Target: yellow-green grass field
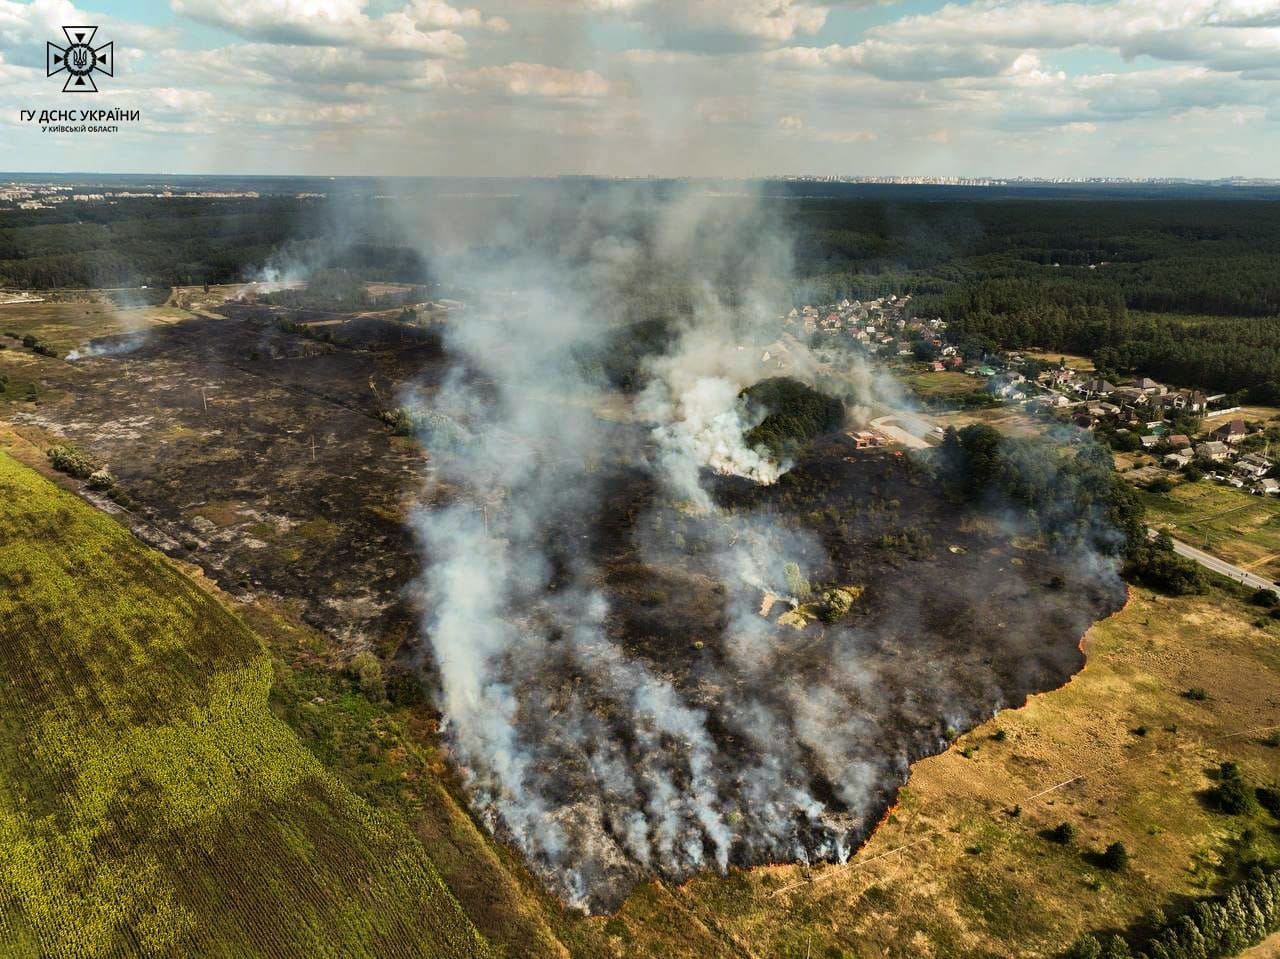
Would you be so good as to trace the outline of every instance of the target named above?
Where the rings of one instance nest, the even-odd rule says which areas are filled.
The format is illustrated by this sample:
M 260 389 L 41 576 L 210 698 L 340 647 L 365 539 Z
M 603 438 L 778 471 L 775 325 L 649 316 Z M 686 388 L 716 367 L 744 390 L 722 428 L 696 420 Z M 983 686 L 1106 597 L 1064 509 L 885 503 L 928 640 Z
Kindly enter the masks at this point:
M 1267 406 L 1253 405 L 1246 405 L 1229 412 L 1209 412 L 1204 419 L 1204 429 L 1210 430 L 1222 425 L 1230 420 L 1243 419 L 1250 422 L 1259 421 L 1266 422 L 1280 416 L 1280 408 Z
M 902 378 L 913 392 L 922 397 L 952 399 L 982 390 L 986 382 L 984 378 L 953 371 L 931 371 L 906 375 Z
M 0 954 L 6 957 L 187 956 L 350 956 L 465 957 L 491 954 L 417 841 L 399 820 L 371 807 L 325 769 L 268 707 L 273 665 L 253 633 L 213 597 L 107 517 L 0 452 Z
M 1280 499 L 1257 495 L 1202 479 L 1195 483 L 1180 483 L 1168 493 L 1142 492 L 1149 523 L 1154 526 L 1168 528 L 1172 535 L 1268 579 L 1280 579 Z
M 156 325 L 172 323 L 191 318 L 190 313 L 172 306 L 146 306 L 123 308 L 112 303 L 108 298 L 86 291 L 74 300 L 0 305 L 0 335 L 11 348 L 23 349 L 4 333 L 14 333 L 20 338 L 30 333 L 48 344 L 61 355 L 84 345 L 92 338 L 123 334 Z
M 1008 435 L 1028 437 L 1043 435 L 1045 427 L 1042 421 L 1014 406 L 1001 405 L 995 407 L 926 414 L 925 417 L 941 428 L 954 427 L 958 429 L 971 424 L 982 423 L 989 425 Z

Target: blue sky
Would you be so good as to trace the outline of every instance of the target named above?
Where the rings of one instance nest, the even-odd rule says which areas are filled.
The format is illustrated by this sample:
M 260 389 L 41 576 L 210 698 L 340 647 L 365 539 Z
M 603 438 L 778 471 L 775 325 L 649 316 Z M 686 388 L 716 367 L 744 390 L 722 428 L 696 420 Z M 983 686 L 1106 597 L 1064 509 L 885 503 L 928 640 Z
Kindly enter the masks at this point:
M 131 0 L 95 4 L 56 0 L 0 0 L 0 169 L 279 174 L 698 175 L 843 174 L 1058 176 L 1274 176 L 1280 144 L 1280 0 L 1000 0 L 819 3 L 814 0 Z M 44 71 L 44 45 L 73 23 L 100 24 L 98 42 L 115 41 L 116 76 L 99 80 L 100 93 L 70 97 Z M 19 111 L 70 106 L 140 109 L 143 120 L 114 134 L 49 134 L 19 119 Z

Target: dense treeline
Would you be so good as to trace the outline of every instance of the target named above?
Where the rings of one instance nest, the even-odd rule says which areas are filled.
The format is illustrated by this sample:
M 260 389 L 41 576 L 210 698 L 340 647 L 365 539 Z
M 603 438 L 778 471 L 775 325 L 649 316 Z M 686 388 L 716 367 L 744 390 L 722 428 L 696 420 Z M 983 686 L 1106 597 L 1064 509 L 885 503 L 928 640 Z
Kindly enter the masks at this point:
M 886 276 L 900 288 L 927 293 L 990 276 L 1022 276 L 1035 279 L 1063 276 L 1079 287 L 1103 286 L 1121 290 L 1129 308 L 1223 315 L 1268 316 L 1280 313 L 1280 274 L 1276 269 L 1280 248 L 1280 203 L 1265 198 L 1256 201 L 1195 199 L 1105 200 L 1095 195 L 1073 200 L 1000 200 L 971 202 L 803 201 L 791 219 L 797 234 L 796 259 L 801 276 L 839 295 L 878 296 Z
M 751 447 L 764 446 L 777 458 L 795 454 L 814 438 L 843 424 L 846 410 L 842 401 L 824 394 L 790 377 L 774 377 L 763 380 L 744 390 L 741 394 L 750 409 L 767 411 L 762 420 L 743 437 Z
M 1280 870 L 1273 867 L 1267 870 L 1258 867 L 1245 879 L 1235 885 L 1221 898 L 1198 902 L 1187 912 L 1173 920 L 1166 920 L 1134 951 L 1123 938 L 1115 935 L 1104 944 L 1092 935 L 1083 936 L 1066 955 L 1071 959 L 1225 959 L 1255 945 L 1280 929 Z
M 615 204 L 585 203 L 584 198 L 616 188 L 585 182 L 530 186 L 528 195 L 394 204 L 351 195 L 324 200 L 275 195 L 252 199 L 124 199 L 111 203 L 66 203 L 50 210 L 0 212 L 0 285 L 24 287 L 168 285 L 243 281 L 273 269 L 292 276 L 340 266 L 369 279 L 422 283 L 434 279 L 418 247 L 433 219 L 443 217 L 466 250 L 473 280 L 523 257 L 540 257 L 572 282 L 583 282 L 587 301 L 605 324 L 684 315 L 697 308 L 688 291 L 709 286 L 730 306 L 749 291 L 759 300 L 786 299 L 787 281 L 796 304 L 911 292 L 917 315 L 942 315 L 968 352 L 1033 346 L 1100 357 L 1106 372 L 1137 372 L 1182 385 L 1231 392 L 1280 380 L 1280 201 L 1266 193 L 1152 190 L 1146 197 L 1116 197 L 1106 191 L 1044 192 L 1039 197 L 969 191 L 853 191 L 847 196 L 806 197 L 787 190 L 770 194 L 758 218 L 733 216 L 733 198 L 707 202 L 708 226 L 679 258 L 645 257 L 661 247 L 661 219 L 654 207 L 631 195 Z M 724 237 L 746 229 L 771 230 L 794 240 L 792 276 L 764 275 Z M 580 238 L 606 236 L 641 254 L 612 270 L 607 285 L 588 266 L 598 246 Z M 447 284 L 460 279 L 447 261 L 438 265 Z
M 112 203 L 65 203 L 50 210 L 0 211 L 0 286 L 27 288 L 162 286 L 240 282 L 257 277 L 264 268 L 296 265 L 308 268 L 339 266 L 359 271 L 365 278 L 424 283 L 430 276 L 424 260 L 392 228 L 380 226 L 376 217 L 362 214 L 340 228 L 334 224 L 340 218 L 332 208 L 288 196 L 234 199 L 201 199 L 124 198 Z
M 1096 365 L 1105 372 L 1141 371 L 1142 375 L 1217 391 L 1245 390 L 1280 377 L 1280 323 L 1274 318 L 1191 316 L 1131 312 L 1125 305 L 1123 292 L 1115 286 L 1056 279 L 1008 278 L 984 280 L 957 286 L 946 293 L 922 300 L 916 311 L 935 312 L 945 319 L 957 340 L 971 342 L 978 350 L 1000 346 L 1015 348 L 1034 346 L 1095 357 Z

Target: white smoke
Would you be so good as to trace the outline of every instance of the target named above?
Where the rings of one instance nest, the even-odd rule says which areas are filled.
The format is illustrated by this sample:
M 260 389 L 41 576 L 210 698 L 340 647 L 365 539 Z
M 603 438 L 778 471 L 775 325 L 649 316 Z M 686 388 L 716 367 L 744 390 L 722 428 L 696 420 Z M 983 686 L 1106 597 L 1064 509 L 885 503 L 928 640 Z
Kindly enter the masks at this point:
M 698 197 L 659 205 L 629 197 L 586 200 L 556 251 L 526 252 L 478 266 L 453 260 L 459 285 L 503 295 L 478 296 L 445 334 L 456 368 L 440 389 L 421 391 L 434 419 L 458 426 L 422 435 L 437 468 L 415 521 L 426 564 L 422 580 L 423 629 L 444 730 L 480 820 L 519 849 L 550 888 L 581 909 L 612 908 L 639 879 L 655 874 L 680 880 L 699 870 L 770 861 L 843 860 L 877 818 L 913 757 L 938 749 L 940 716 L 960 725 L 968 720 L 951 668 L 908 644 L 917 627 L 908 602 L 885 634 L 846 626 L 798 631 L 760 614 L 761 597 L 777 596 L 781 611 L 806 602 L 786 565 L 795 564 L 818 582 L 832 582 L 833 564 L 817 537 L 770 511 L 721 508 L 712 492 L 718 472 L 774 484 L 787 470 L 743 439 L 763 414 L 742 404 L 741 391 L 773 372 L 760 364 L 759 344 L 777 335 L 760 277 L 789 267 L 754 204 L 732 216 Z M 620 401 L 580 361 L 606 344 L 622 288 L 647 271 L 681 276 L 681 333 L 645 365 L 647 384 L 626 415 L 615 415 Z M 716 635 L 647 638 L 626 632 L 624 610 L 610 607 L 617 551 L 638 556 L 623 585 L 657 574 L 697 593 L 697 602 L 719 615 Z M 608 540 L 607 496 L 629 482 L 652 491 L 625 544 Z M 722 274 L 744 284 L 731 306 L 704 279 Z M 503 227 L 512 234 L 546 235 L 537 220 Z M 797 373 L 806 370 L 804 349 L 795 349 Z M 988 699 L 1003 704 L 1004 694 L 994 683 Z M 965 675 L 991 672 L 979 661 Z
M 86 359 L 118 356 L 130 354 L 146 343 L 147 335 L 145 331 L 135 331 L 118 336 L 93 340 L 84 346 L 67 354 L 66 361 L 74 362 Z

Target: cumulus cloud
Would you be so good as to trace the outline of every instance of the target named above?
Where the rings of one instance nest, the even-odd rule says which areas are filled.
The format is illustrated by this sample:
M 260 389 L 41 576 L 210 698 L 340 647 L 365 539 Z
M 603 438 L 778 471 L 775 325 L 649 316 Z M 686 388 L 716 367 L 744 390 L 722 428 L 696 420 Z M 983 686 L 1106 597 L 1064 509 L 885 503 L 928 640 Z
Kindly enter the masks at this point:
M 220 0 L 170 0 L 174 11 L 200 22 L 224 29 L 250 40 L 285 45 L 352 47 L 383 56 L 461 57 L 466 51 L 466 42 L 456 29 L 483 29 L 501 32 L 509 31 L 509 23 L 501 17 L 486 17 L 475 9 L 458 9 L 441 0 L 415 0 L 406 6 L 373 18 L 366 14 L 367 0 L 241 0 L 231 5 Z
M 952 0 L 932 9 L 884 4 L 870 27 L 831 12 L 856 0 L 421 0 L 169 0 L 178 16 L 160 25 L 146 12 L 132 23 L 81 10 L 70 0 L 0 1 L 0 108 L 16 111 L 44 88 L 43 47 L 68 22 L 98 23 L 116 46 L 117 74 L 103 96 L 128 93 L 162 120 L 181 117 L 196 130 L 235 125 L 265 109 L 280 111 L 294 135 L 278 163 L 291 164 L 305 156 L 308 120 L 326 138 L 344 122 L 390 172 L 414 173 L 413 150 L 376 148 L 375 133 L 396 124 L 416 130 L 461 172 L 518 172 L 530 162 L 541 171 L 757 175 L 788 172 L 958 172 L 941 166 L 985 169 L 1006 145 L 1020 148 L 1018 172 L 1046 172 L 1064 136 L 1134 125 L 1114 154 L 1102 135 L 1091 139 L 1093 173 L 1114 156 L 1137 155 L 1150 144 L 1179 142 L 1193 116 L 1201 150 L 1218 149 L 1237 166 L 1219 172 L 1267 175 L 1280 97 L 1280 0 Z M 46 152 L 54 169 L 60 156 L 36 140 L 9 145 L 17 167 Z M 148 90 L 198 91 L 213 99 L 188 98 L 185 110 L 154 102 Z M 196 22 L 218 28 L 221 46 L 185 37 Z M 1144 158 L 1195 172 L 1186 150 Z M 947 151 L 921 148 L 931 130 L 951 130 Z M 148 154 L 112 151 L 124 169 L 144 167 Z M 317 149 L 308 171 L 331 172 Z M 1078 156 L 1060 173 L 1082 170 Z M 493 151 L 493 142 L 510 142 L 511 151 Z M 405 146 L 404 133 L 386 147 Z
M 517 62 L 500 66 L 486 67 L 472 71 L 460 80 L 459 87 L 466 91 L 495 93 L 518 97 L 540 97 L 570 99 L 595 99 L 607 96 L 612 90 L 611 84 L 602 76 L 593 70 L 577 71 L 535 63 Z

